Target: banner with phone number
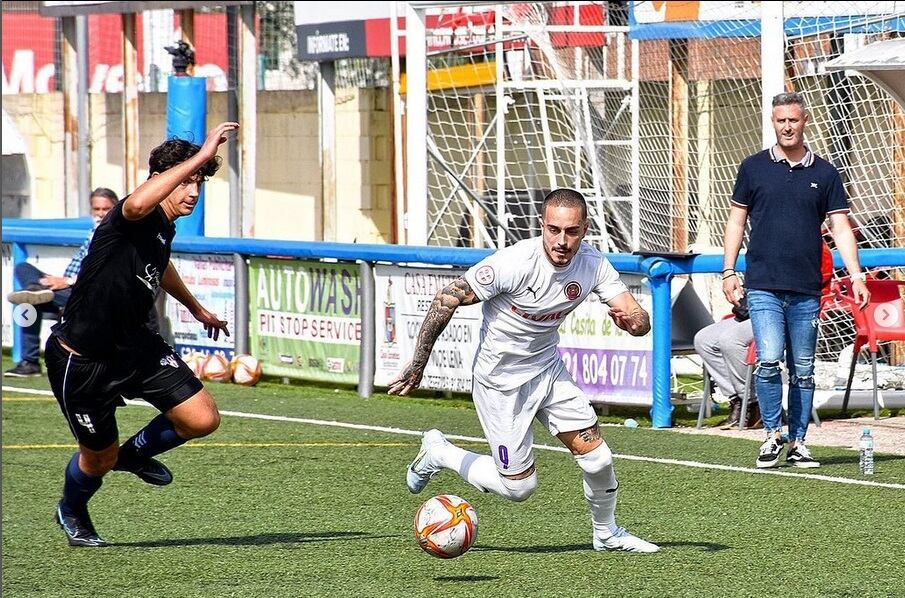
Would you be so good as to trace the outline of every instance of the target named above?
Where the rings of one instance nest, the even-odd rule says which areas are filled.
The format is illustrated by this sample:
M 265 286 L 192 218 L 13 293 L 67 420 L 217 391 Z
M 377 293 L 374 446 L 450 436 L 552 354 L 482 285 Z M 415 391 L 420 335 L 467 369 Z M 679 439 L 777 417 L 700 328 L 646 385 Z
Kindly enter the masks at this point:
M 652 401 L 652 334 L 636 338 L 617 327 L 608 314 L 608 307 L 592 295 L 568 315 L 559 330 L 561 338 L 559 348 L 564 362 L 574 381 L 587 395 L 592 402 L 650 405 Z M 641 277 L 623 274 L 621 278 L 644 309 L 651 313 L 652 299 L 648 288 L 641 284 Z

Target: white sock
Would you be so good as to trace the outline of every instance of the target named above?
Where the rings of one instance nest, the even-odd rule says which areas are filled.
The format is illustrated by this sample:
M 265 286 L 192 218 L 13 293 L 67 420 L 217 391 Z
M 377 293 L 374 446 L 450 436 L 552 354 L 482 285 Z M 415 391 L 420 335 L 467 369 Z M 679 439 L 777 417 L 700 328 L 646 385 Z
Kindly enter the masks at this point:
M 616 530 L 615 519 L 615 509 L 617 501 L 617 492 L 618 484 L 615 478 L 611 452 L 605 442 L 585 455 L 576 455 L 575 459 L 583 471 L 583 484 L 585 496 L 589 505 L 594 535 L 599 538 L 606 538 L 612 535 Z
M 462 478 L 483 492 L 489 492 L 505 497 L 509 494 L 502 481 L 493 458 L 487 455 L 482 455 L 465 450 L 448 442 L 442 451 L 438 451 L 439 464 L 458 473 Z

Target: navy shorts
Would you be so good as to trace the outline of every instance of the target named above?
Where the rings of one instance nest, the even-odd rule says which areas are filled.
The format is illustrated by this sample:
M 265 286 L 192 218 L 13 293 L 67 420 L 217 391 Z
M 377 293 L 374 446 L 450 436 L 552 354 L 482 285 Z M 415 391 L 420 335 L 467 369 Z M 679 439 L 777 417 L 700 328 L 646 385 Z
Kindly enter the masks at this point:
M 191 370 L 158 334 L 150 335 L 136 359 L 127 366 L 110 361 L 100 361 L 73 354 L 61 346 L 56 335 L 52 333 L 45 347 L 45 359 L 48 377 L 55 396 L 73 434 L 80 444 L 98 452 L 118 441 L 118 433 L 115 415 L 116 408 L 125 405 L 123 398 L 142 398 L 163 413 L 178 405 L 202 390 L 203 386 Z

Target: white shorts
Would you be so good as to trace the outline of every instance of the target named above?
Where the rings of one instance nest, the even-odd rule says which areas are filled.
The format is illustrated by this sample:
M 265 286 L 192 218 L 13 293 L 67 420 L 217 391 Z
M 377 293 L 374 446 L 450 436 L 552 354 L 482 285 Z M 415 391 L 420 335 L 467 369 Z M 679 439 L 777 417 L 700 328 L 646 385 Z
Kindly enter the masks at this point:
M 475 379 L 473 383 L 473 399 L 483 431 L 490 446 L 499 472 L 504 475 L 516 475 L 525 471 L 533 464 L 532 444 L 533 440 L 532 422 L 535 417 L 555 436 L 561 433 L 586 429 L 596 424 L 598 419 L 588 399 L 575 384 L 562 362 L 558 362 L 557 366 L 544 372 L 519 388 L 507 391 L 502 391 L 485 386 Z

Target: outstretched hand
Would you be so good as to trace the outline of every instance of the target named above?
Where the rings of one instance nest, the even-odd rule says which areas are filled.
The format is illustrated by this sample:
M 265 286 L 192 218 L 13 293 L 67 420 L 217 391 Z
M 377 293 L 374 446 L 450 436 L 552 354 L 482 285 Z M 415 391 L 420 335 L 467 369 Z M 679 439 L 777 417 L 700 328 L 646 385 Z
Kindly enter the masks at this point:
M 239 126 L 238 122 L 223 122 L 214 127 L 208 134 L 201 151 L 210 158 L 216 155 L 219 147 L 223 143 L 228 139 L 227 134 L 231 131 L 238 130 Z
M 407 395 L 413 390 L 417 389 L 423 376 L 423 367 L 419 367 L 410 362 L 402 371 L 388 386 L 388 394 L 393 395 L 399 395 L 403 396 Z
M 202 324 L 210 339 L 217 341 L 221 330 L 228 338 L 229 334 L 227 327 L 227 321 L 221 320 L 214 314 L 203 308 L 199 308 L 201 309 L 192 315 Z
M 633 315 L 623 310 L 617 306 L 609 306 L 609 314 L 617 327 L 630 333 L 630 334 L 637 335 L 643 331 L 643 323 Z

